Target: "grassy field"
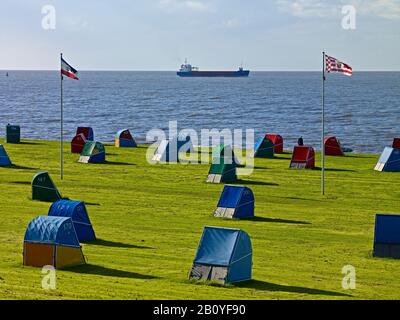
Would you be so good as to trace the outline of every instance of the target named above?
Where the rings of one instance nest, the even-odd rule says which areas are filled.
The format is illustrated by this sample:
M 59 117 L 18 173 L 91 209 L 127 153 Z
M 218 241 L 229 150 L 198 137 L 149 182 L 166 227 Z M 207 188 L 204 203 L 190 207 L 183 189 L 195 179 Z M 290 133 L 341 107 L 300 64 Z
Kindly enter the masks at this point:
M 214 218 L 213 213 L 224 185 L 204 183 L 210 165 L 149 165 L 145 159 L 146 147 L 123 149 L 106 146 L 108 163 L 98 165 L 77 163 L 78 155 L 68 153 L 69 145 L 65 144 L 65 180 L 59 179 L 58 160 L 59 148 L 57 142 L 27 141 L 19 145 L 4 144 L 14 164 L 14 168 L 0 168 L 0 298 L 5 299 L 393 299 L 400 299 L 400 279 L 397 275 L 400 261 L 372 258 L 374 219 L 375 213 L 399 213 L 400 181 L 397 173 L 378 173 L 373 170 L 378 155 L 351 155 L 344 157 L 327 157 L 326 196 L 320 196 L 320 170 L 288 170 L 290 154 L 280 155 L 275 159 L 256 159 L 256 167 L 252 176 L 243 176 L 238 183 L 249 186 L 255 194 L 257 219 L 250 221 L 237 221 Z M 41 269 L 22 266 L 23 237 L 28 223 L 36 216 L 46 214 L 50 204 L 31 200 L 30 178 L 39 170 L 48 170 L 63 196 L 72 199 L 85 201 L 98 238 L 94 243 L 83 244 L 83 249 L 88 265 L 57 272 L 57 290 L 47 292 L 41 288 Z M 251 236 L 253 248 L 253 280 L 239 285 L 217 286 L 189 282 L 187 278 L 204 226 L 242 228 Z M 357 272 L 357 288 L 353 290 L 342 290 L 342 266 L 353 265 Z

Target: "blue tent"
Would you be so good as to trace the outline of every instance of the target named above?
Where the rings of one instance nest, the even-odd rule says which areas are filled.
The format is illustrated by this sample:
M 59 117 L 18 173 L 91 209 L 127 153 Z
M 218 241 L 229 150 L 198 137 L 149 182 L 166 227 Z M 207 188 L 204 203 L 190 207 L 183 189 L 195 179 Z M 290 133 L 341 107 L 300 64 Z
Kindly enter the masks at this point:
M 122 129 L 117 132 L 115 139 L 115 146 L 117 147 L 121 147 L 132 148 L 137 147 L 136 141 L 130 132 L 129 129 Z
M 0 166 L 11 166 L 12 164 L 12 163 L 3 145 L 0 144 Z
M 251 189 L 247 187 L 239 186 L 233 186 L 225 185 L 218 203 L 217 208 L 214 213 L 214 216 L 218 217 L 233 218 L 254 218 L 254 195 Z
M 400 215 L 377 214 L 375 220 L 374 248 L 373 253 L 374 257 L 389 257 L 393 258 L 400 259 Z
M 80 201 L 64 200 L 60 200 L 55 202 L 51 205 L 49 209 L 48 216 L 69 217 L 72 219 L 77 236 L 80 241 L 90 241 L 96 239 L 95 233 L 89 218 L 84 202 Z
M 31 221 L 27 228 L 24 239 L 24 247 L 23 262 L 24 266 L 42 267 L 46 265 L 51 265 L 57 268 L 63 268 L 78 265 L 85 264 L 85 261 L 78 238 L 76 234 L 73 222 L 71 218 L 64 217 L 40 216 Z
M 252 272 L 252 248 L 250 238 L 246 232 L 238 229 L 232 229 L 213 227 L 205 227 L 203 233 L 193 265 L 190 274 L 190 279 L 205 280 L 210 280 L 219 282 L 224 284 L 250 280 Z
M 65 217 L 59 217 L 39 216 L 30 222 L 26 231 L 24 241 L 34 242 L 41 243 L 56 244 L 65 245 L 75 247 L 80 247 L 79 241 L 76 234 L 73 224 L 72 219 Z
M 400 171 L 400 149 L 393 149 L 395 148 L 386 147 L 383 152 L 376 166 L 375 165 L 375 170 L 378 171 L 395 172 Z
M 158 146 L 152 159 L 153 161 L 160 162 L 179 162 L 179 152 L 188 152 L 193 150 L 193 146 L 190 139 L 190 135 L 186 137 L 178 137 L 180 138 L 175 137 L 170 140 L 162 140 Z

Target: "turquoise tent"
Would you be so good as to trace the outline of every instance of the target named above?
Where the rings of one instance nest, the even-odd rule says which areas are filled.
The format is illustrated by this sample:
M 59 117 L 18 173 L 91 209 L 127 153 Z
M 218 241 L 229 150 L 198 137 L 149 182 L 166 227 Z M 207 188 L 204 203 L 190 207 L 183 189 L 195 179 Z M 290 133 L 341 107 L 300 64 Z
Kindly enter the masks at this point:
M 218 282 L 224 284 L 250 280 L 252 272 L 252 247 L 250 238 L 246 232 L 238 229 L 231 229 L 215 227 L 205 227 L 203 233 L 192 267 L 189 278 L 199 280 L 209 280 Z

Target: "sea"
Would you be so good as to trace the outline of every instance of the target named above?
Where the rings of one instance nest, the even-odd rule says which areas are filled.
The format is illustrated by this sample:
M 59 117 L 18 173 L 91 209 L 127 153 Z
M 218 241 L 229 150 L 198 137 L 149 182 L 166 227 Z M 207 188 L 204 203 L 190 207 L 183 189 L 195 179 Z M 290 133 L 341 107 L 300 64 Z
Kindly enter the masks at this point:
M 302 136 L 305 144 L 320 149 L 321 144 L 322 96 L 322 72 L 251 72 L 249 78 L 179 78 L 175 72 L 109 71 L 80 71 L 78 81 L 67 78 L 63 80 L 64 135 L 66 140 L 72 139 L 78 126 L 89 126 L 93 128 L 96 140 L 106 142 L 113 141 L 117 130 L 128 128 L 139 142 L 145 142 L 147 134 L 153 129 L 167 130 L 171 121 L 176 121 L 179 129 L 193 129 L 200 134 L 202 129 L 254 130 L 255 138 L 261 137 L 267 133 L 277 133 L 283 136 L 285 148 L 290 149 L 297 141 L 298 137 Z M 352 77 L 336 74 L 328 74 L 325 83 L 325 124 L 326 136 L 333 135 L 340 139 L 342 145 L 358 153 L 381 153 L 385 146 L 390 146 L 394 137 L 400 137 L 400 72 L 355 72 Z M 21 125 L 22 139 L 38 139 L 57 140 L 60 136 L 60 75 L 58 71 L 22 71 L 2 70 L 0 74 L 0 136 L 4 136 L 7 123 Z

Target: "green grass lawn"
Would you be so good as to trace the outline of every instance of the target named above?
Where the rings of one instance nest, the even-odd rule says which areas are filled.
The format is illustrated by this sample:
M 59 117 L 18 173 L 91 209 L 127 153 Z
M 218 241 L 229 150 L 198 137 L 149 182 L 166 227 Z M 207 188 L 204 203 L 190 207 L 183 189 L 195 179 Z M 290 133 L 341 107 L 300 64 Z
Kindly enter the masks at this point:
M 212 216 L 224 185 L 204 183 L 210 166 L 177 164 L 149 165 L 145 160 L 146 147 L 123 149 L 106 146 L 108 164 L 77 164 L 78 155 L 69 153 L 69 144 L 65 144 L 65 177 L 62 182 L 59 177 L 59 147 L 57 142 L 31 141 L 13 145 L 0 140 L 4 145 L 15 166 L 11 168 L 0 168 L 0 298 L 7 299 L 400 299 L 400 260 L 372 258 L 374 219 L 376 213 L 400 213 L 400 174 L 374 172 L 378 155 L 351 155 L 344 157 L 327 157 L 326 196 L 320 194 L 320 170 L 288 170 L 290 154 L 280 155 L 275 159 L 256 159 L 256 168 L 251 176 L 241 176 L 240 184 L 249 186 L 255 194 L 257 220 L 243 221 L 219 219 Z M 41 269 L 22 266 L 23 237 L 28 223 L 36 216 L 46 214 L 50 204 L 31 200 L 31 178 L 39 170 L 48 170 L 64 198 L 86 201 L 89 214 L 99 241 L 82 245 L 88 265 L 57 272 L 57 289 L 52 292 L 41 289 Z M 243 229 L 251 236 L 253 248 L 253 280 L 236 285 L 218 286 L 188 282 L 188 276 L 204 226 L 219 226 Z M 353 290 L 342 290 L 342 266 L 353 265 L 357 272 L 357 288 Z

